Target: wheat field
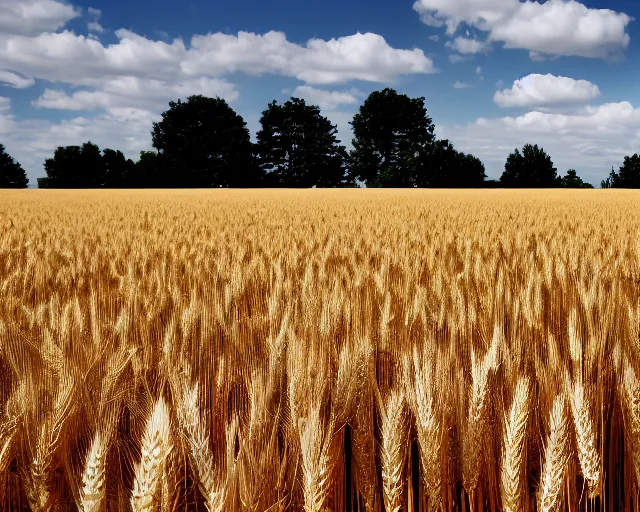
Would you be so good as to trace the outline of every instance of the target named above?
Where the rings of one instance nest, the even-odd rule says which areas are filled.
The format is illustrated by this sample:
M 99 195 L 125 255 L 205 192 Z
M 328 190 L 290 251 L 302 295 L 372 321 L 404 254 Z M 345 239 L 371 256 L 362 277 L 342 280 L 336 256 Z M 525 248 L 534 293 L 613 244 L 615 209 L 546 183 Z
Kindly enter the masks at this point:
M 0 191 L 0 510 L 277 512 L 586 511 L 639 510 L 640 455 L 640 194 L 632 191 L 419 191 L 415 190 L 197 191 L 29 191 Z

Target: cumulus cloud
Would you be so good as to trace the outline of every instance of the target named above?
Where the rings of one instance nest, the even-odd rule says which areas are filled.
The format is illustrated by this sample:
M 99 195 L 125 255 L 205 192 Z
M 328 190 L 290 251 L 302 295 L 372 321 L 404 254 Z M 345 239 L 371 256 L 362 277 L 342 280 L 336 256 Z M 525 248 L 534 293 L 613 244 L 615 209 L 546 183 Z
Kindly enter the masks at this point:
M 311 39 L 303 46 L 289 42 L 284 33 L 271 31 L 263 35 L 239 31 L 238 36 L 219 33 L 193 37 L 188 55 L 182 64 L 182 70 L 189 74 L 204 73 L 214 75 L 239 71 L 251 74 L 275 73 L 294 77 L 311 84 L 327 84 L 342 83 L 352 80 L 360 80 L 374 82 L 387 82 L 399 75 L 418 73 L 431 73 L 435 71 L 432 61 L 419 49 L 406 50 L 391 48 L 382 36 L 371 33 L 361 33 L 330 40 Z
M 14 88 L 21 89 L 27 88 L 32 86 L 35 84 L 35 80 L 32 78 L 26 78 L 22 77 L 17 74 L 7 70 L 0 70 L 0 85 L 2 85 Z
M 447 41 L 445 44 L 446 47 L 464 55 L 471 55 L 486 52 L 490 50 L 490 44 L 484 41 L 462 37 L 457 37 L 452 41 Z
M 220 79 L 203 77 L 195 79 L 184 80 L 176 83 L 168 83 L 163 81 L 150 79 L 145 80 L 134 77 L 120 77 L 105 81 L 100 90 L 83 90 L 77 91 L 70 95 L 61 90 L 46 89 L 42 95 L 32 103 L 35 107 L 68 110 L 82 110 L 105 109 L 115 107 L 134 107 L 157 111 L 165 107 L 169 101 L 179 98 L 184 99 L 189 96 L 200 94 L 211 97 L 219 96 L 231 102 L 237 99 L 239 95 L 234 84 Z
M 483 118 L 464 126 L 438 126 L 438 137 L 449 138 L 460 150 L 473 153 L 485 163 L 489 176 L 499 177 L 504 169 L 504 164 L 509 153 L 527 143 L 540 144 L 552 158 L 560 173 L 564 174 L 568 168 L 576 168 L 582 176 L 595 185 L 607 176 L 612 166 L 621 163 L 624 156 L 637 152 L 640 145 L 640 108 L 635 108 L 630 102 L 621 102 L 586 107 L 572 113 L 566 114 L 532 111 L 517 117 Z
M 0 34 L 10 34 L 33 35 L 46 31 L 54 31 L 62 27 L 73 18 L 80 16 L 80 11 L 66 3 L 54 0 L 0 0 Z
M 626 30 L 633 17 L 608 9 L 589 8 L 575 0 L 549 0 L 545 2 L 510 0 L 416 0 L 413 7 L 430 26 L 437 22 L 447 27 L 447 34 L 453 36 L 461 22 L 488 33 L 488 41 L 502 42 L 505 47 L 531 50 L 536 55 L 577 56 L 595 58 L 606 58 L 619 56 L 629 44 L 630 39 Z
M 438 42 L 440 38 L 440 36 L 436 34 L 429 36 L 429 40 L 433 41 L 434 42 Z
M 11 105 L 11 101 L 10 98 L 4 97 L 0 97 L 0 112 L 3 111 L 9 110 Z
M 219 33 L 193 37 L 189 49 L 180 38 L 170 42 L 151 40 L 124 29 L 115 32 L 120 42 L 106 46 L 96 40 L 66 31 L 58 33 L 43 33 L 35 37 L 15 36 L 0 39 L 0 66 L 29 76 L 76 85 L 97 85 L 105 78 L 125 75 L 158 79 L 162 80 L 172 76 L 219 76 L 236 72 L 258 75 L 270 73 L 294 77 L 311 84 L 343 83 L 352 80 L 387 82 L 402 74 L 434 72 L 433 62 L 419 49 L 406 50 L 392 48 L 381 36 L 374 34 L 357 34 L 327 41 L 314 39 L 302 46 L 287 41 L 285 34 L 280 32 L 269 32 L 263 35 L 243 32 L 233 35 Z
M 324 90 L 304 85 L 306 86 L 298 86 L 293 92 L 291 96 L 303 98 L 307 102 L 318 106 L 322 109 L 328 109 L 332 110 L 341 105 L 353 105 L 357 103 L 362 95 L 360 91 L 354 88 L 349 91 L 332 91 Z
M 531 74 L 515 81 L 511 89 L 506 89 L 496 92 L 494 96 L 495 103 L 502 108 L 509 107 L 543 107 L 561 104 L 587 102 L 599 96 L 600 92 L 598 86 L 586 80 L 577 80 L 562 76 Z
M 456 89 L 460 89 L 471 88 L 474 86 L 470 84 L 464 82 L 456 81 L 455 83 L 454 81 L 453 88 Z

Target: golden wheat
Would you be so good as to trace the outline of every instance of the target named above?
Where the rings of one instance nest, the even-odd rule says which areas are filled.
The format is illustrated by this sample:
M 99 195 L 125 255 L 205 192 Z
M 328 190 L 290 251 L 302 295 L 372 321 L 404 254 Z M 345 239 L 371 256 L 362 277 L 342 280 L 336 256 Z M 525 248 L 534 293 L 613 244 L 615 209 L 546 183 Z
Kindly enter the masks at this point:
M 503 511 L 637 510 L 640 487 L 640 197 L 635 191 L 272 190 L 56 191 L 0 191 L 0 510 L 162 511 L 207 509 L 212 512 Z

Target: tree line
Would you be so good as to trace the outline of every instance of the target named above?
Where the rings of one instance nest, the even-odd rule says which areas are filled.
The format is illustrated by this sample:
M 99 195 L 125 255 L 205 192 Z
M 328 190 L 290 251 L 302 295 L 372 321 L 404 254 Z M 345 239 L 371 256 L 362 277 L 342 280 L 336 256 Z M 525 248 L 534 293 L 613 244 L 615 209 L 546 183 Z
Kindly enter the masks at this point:
M 571 169 L 561 177 L 543 148 L 528 144 L 508 155 L 500 180 L 488 180 L 483 163 L 475 156 L 458 151 L 449 140 L 436 139 L 434 124 L 426 109 L 424 97 L 412 98 L 388 88 L 369 94 L 350 123 L 353 130 L 353 150 L 349 151 L 337 139 L 337 127 L 322 115 L 320 108 L 295 97 L 281 104 L 273 100 L 262 113 L 256 141 L 252 142 L 246 123 L 223 99 L 197 95 L 170 103 L 159 122 L 154 123 L 151 134 L 153 151 L 143 151 L 136 163 L 117 150 L 100 148 L 89 141 L 79 146 L 58 147 L 44 163 L 46 177 L 38 180 L 41 188 L 193 188 L 226 187 L 240 188 L 271 187 L 303 188 L 316 187 L 375 187 L 518 188 L 593 188 Z M 601 183 L 602 187 L 640 188 L 640 156 L 626 157 L 622 166 Z M 23 168 L 9 156 L 0 143 L 0 187 L 24 188 L 28 181 Z

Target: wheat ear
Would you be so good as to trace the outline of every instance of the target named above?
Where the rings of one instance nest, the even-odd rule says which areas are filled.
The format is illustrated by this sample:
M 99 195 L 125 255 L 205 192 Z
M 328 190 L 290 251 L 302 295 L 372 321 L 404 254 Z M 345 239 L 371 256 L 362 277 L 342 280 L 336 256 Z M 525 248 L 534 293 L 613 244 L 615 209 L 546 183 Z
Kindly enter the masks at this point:
M 402 508 L 402 502 L 403 482 L 402 475 L 406 457 L 407 442 L 406 435 L 406 428 L 407 422 L 404 396 L 403 392 L 391 391 L 384 404 L 381 404 L 381 414 L 382 418 L 381 431 L 381 461 L 384 505 L 386 512 L 399 512 Z
M 423 480 L 426 493 L 429 499 L 429 506 L 431 510 L 438 508 L 442 500 L 441 489 L 442 484 L 441 471 L 442 426 L 436 411 L 436 406 L 433 395 L 433 370 L 430 361 L 425 361 L 414 346 L 412 365 L 408 353 L 403 361 L 408 400 L 416 420 L 416 426 Z
M 219 512 L 223 509 L 226 493 L 224 486 L 218 484 L 215 475 L 213 454 L 209 445 L 210 441 L 205 429 L 206 422 L 201 416 L 198 405 L 198 384 L 189 389 L 185 388 L 179 400 L 178 413 L 183 434 L 186 439 L 187 448 L 189 459 L 196 473 L 200 490 L 205 499 L 207 508 L 211 512 Z
M 542 512 L 553 512 L 559 510 L 562 499 L 562 491 L 565 479 L 569 456 L 569 430 L 564 395 L 559 393 L 553 403 L 549 419 L 549 434 L 544 459 L 538 510 Z
M 479 479 L 482 457 L 482 447 L 485 441 L 484 434 L 487 412 L 487 405 L 489 393 L 489 380 L 490 374 L 498 365 L 498 344 L 500 337 L 498 327 L 495 328 L 492 345 L 482 361 L 478 362 L 472 349 L 472 391 L 468 411 L 467 428 L 463 440 L 463 454 L 464 458 L 462 463 L 463 485 L 468 494 L 472 493 L 476 487 Z
M 521 377 L 516 386 L 511 408 L 505 425 L 501 472 L 501 484 L 502 504 L 505 512 L 517 512 L 521 510 L 521 495 L 523 487 L 524 448 L 529 414 L 530 394 L 530 380 L 526 377 Z
M 590 496 L 594 497 L 599 494 L 601 481 L 600 474 L 601 459 L 596 447 L 596 439 L 593 425 L 590 415 L 590 402 L 585 393 L 584 387 L 580 379 L 573 384 L 573 388 L 569 394 L 569 400 L 575 429 L 578 452 L 578 458 L 580 463 L 581 469 L 588 486 Z
M 321 512 L 332 484 L 331 477 L 335 463 L 335 458 L 332 452 L 333 436 L 334 425 L 332 420 L 323 420 L 320 404 L 312 404 L 308 416 L 299 420 L 298 425 L 302 465 L 302 478 L 305 512 Z
M 95 435 L 88 453 L 85 466 L 82 477 L 81 502 L 82 508 L 84 512 L 99 512 L 103 505 L 105 494 L 105 478 L 106 446 L 99 431 Z
M 624 390 L 623 409 L 625 412 L 625 418 L 626 436 L 629 441 L 629 447 L 636 477 L 636 483 L 640 488 L 640 387 L 634 369 L 625 358 L 623 372 L 623 386 Z
M 141 458 L 135 468 L 134 485 L 131 501 L 133 512 L 151 512 L 158 509 L 157 493 L 162 471 L 162 465 L 172 448 L 170 436 L 170 420 L 168 406 L 161 396 L 156 403 L 149 419 L 142 439 Z

